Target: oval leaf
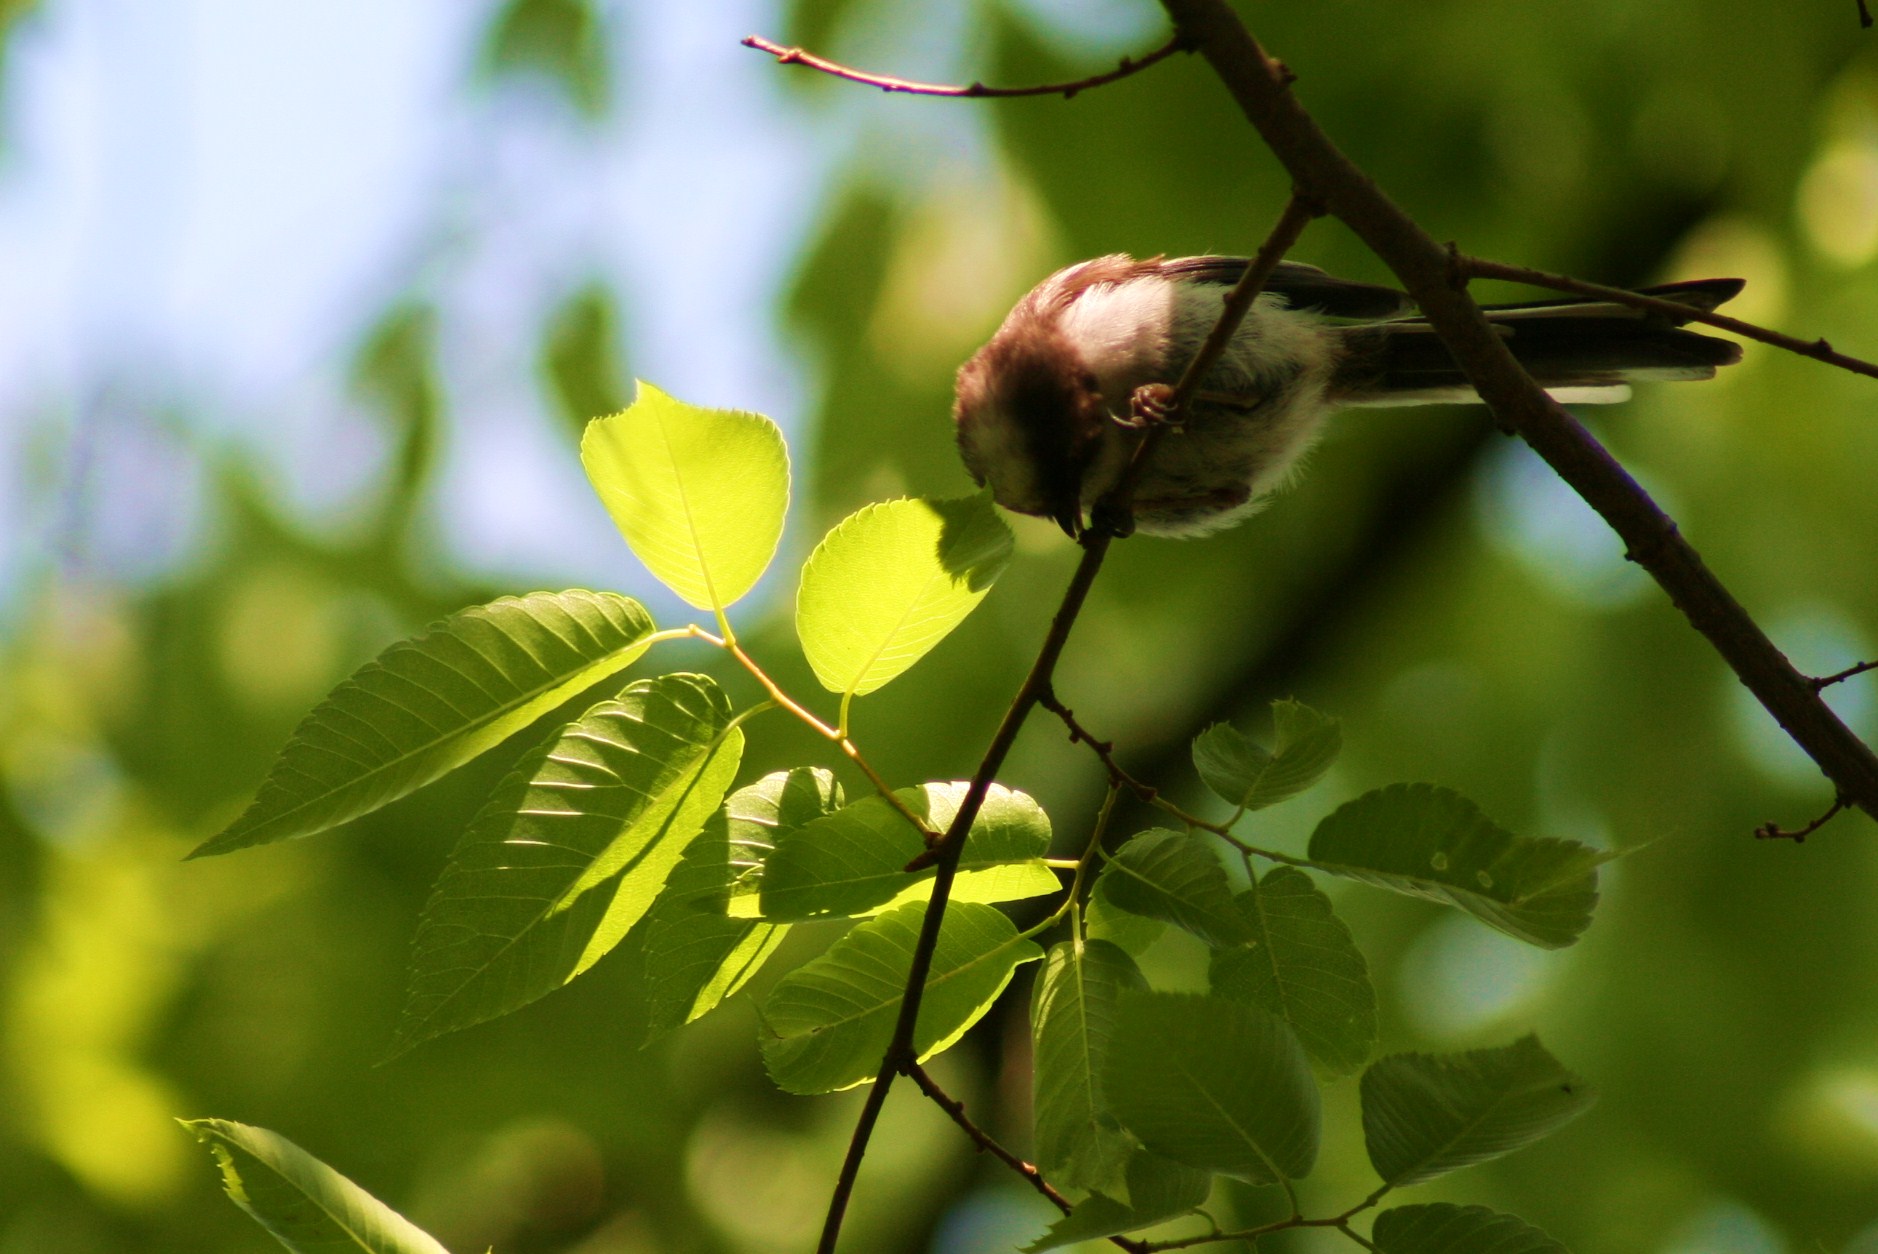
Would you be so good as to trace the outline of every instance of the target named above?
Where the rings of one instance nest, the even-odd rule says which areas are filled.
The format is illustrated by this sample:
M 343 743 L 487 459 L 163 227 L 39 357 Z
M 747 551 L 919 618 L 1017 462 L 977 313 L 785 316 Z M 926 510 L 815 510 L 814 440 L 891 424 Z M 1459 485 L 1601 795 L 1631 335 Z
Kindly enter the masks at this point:
M 1177 924 L 1213 946 L 1244 944 L 1251 937 L 1234 902 L 1230 886 L 1213 848 L 1194 837 L 1163 829 L 1150 829 L 1131 838 L 1111 857 L 1101 871 L 1096 886 L 1110 904 L 1135 914 Z
M 1314 785 L 1333 765 L 1341 749 L 1341 731 L 1339 722 L 1293 700 L 1273 702 L 1274 748 L 1269 752 L 1229 724 L 1216 724 L 1193 741 L 1192 752 L 1196 768 L 1205 784 L 1224 800 L 1244 811 L 1260 810 L 1297 794 Z
M 1035 987 L 1032 1001 L 1034 1142 L 1037 1166 L 1058 1186 L 1109 1190 L 1122 1179 L 1135 1148 L 1133 1138 L 1123 1131 L 1101 1094 L 1100 1079 L 1114 1027 L 1117 1003 L 1123 991 L 1146 989 L 1146 982 L 1132 958 L 1114 944 L 1094 939 L 1085 943 L 1063 942 L 1050 949 Z
M 803 569 L 796 616 L 798 635 L 815 675 L 831 692 L 859 696 L 878 689 L 910 667 L 954 629 L 976 607 L 1010 559 L 1014 539 L 986 494 L 954 500 L 907 499 L 869 505 L 846 519 L 824 538 Z
M 1036 1254 L 1075 1242 L 1093 1240 L 1143 1228 L 1189 1213 L 1205 1203 L 1212 1186 L 1212 1174 L 1137 1149 L 1126 1168 L 1127 1203 L 1099 1194 L 1092 1194 L 1054 1224 L 1044 1236 L 1024 1248 L 1026 1254 Z
M 1385 1183 L 1395 1187 L 1419 1183 L 1454 1170 L 1508 1154 L 1544 1137 L 1585 1110 L 1596 1097 L 1585 1081 L 1568 1071 L 1530 1035 L 1507 1047 L 1440 1056 L 1405 1054 L 1380 1059 L 1364 1074 L 1360 1086 L 1364 1132 L 1371 1162 Z
M 315 833 L 366 814 L 436 779 L 499 743 L 581 690 L 628 666 L 642 654 L 655 625 L 638 602 L 613 594 L 573 590 L 502 599 L 454 614 L 418 636 L 391 646 L 341 684 L 304 719 L 273 766 L 254 801 L 237 821 L 189 855 L 203 856 Z
M 767 418 L 745 412 L 699 408 L 676 400 L 648 384 L 639 381 L 635 402 L 621 413 L 589 423 L 581 443 L 581 458 L 591 483 L 635 555 L 663 583 L 694 608 L 719 612 L 745 595 L 766 569 L 779 543 L 789 495 L 789 462 L 780 430 Z
M 1153 1152 L 1192 1166 L 1263 1184 L 1300 1179 L 1312 1170 L 1319 1142 L 1320 1098 L 1308 1061 L 1293 1033 L 1281 1020 L 1256 1006 L 1191 994 L 1130 992 L 1122 995 L 1103 1073 L 1104 1092 L 1116 1116 Z
M 741 893 L 733 899 L 732 914 L 758 913 L 766 919 L 788 921 L 867 914 L 928 897 L 935 870 L 906 873 L 906 864 L 925 851 L 925 842 L 904 815 L 877 796 L 865 798 L 827 817 L 781 835 L 762 867 L 758 899 Z M 1021 899 L 1059 891 L 1059 879 L 1044 861 L 1051 841 L 1051 824 L 1040 806 L 1028 795 L 993 784 L 989 788 L 963 847 L 951 897 L 952 901 L 992 902 Z M 895 795 L 935 833 L 949 829 L 970 786 L 964 782 L 947 782 L 897 790 Z
M 288 1249 L 303 1254 L 324 1254 L 344 1250 L 376 1254 L 448 1254 L 445 1247 L 351 1181 L 283 1137 L 267 1130 L 217 1118 L 179 1121 L 216 1156 L 228 1196 Z
M 401 1052 L 421 1040 L 508 1013 L 573 979 L 614 946 L 648 909 L 687 845 L 718 806 L 737 768 L 743 744 L 722 691 L 706 676 L 673 674 L 633 683 L 616 701 L 602 702 L 541 746 L 501 783 L 461 838 L 426 907 L 414 947 L 411 983 L 392 1052 Z
M 1329 899 L 1297 868 L 1279 866 L 1234 900 L 1253 940 L 1245 947 L 1215 951 L 1210 962 L 1210 986 L 1216 995 L 1258 1005 L 1289 1023 L 1312 1060 L 1326 1073 L 1337 1077 L 1357 1071 L 1368 1061 L 1378 1036 L 1376 999 L 1364 959 L 1346 926 L 1335 916 Z
M 778 836 L 833 811 L 842 805 L 842 790 L 830 771 L 820 768 L 798 768 L 770 775 L 732 794 L 688 847 L 646 920 L 643 962 L 649 1002 L 647 1040 L 702 1016 L 736 991 L 761 967 L 788 931 L 788 925 L 726 917 L 731 886 L 739 874 L 759 865 Z
M 852 1087 L 874 1078 L 892 1037 L 926 905 L 911 902 L 854 927 L 825 953 L 780 980 L 762 1008 L 765 1066 L 778 1086 L 792 1093 L 821 1093 Z M 916 1024 L 913 1047 L 921 1060 L 949 1047 L 990 1008 L 1018 966 L 1042 955 L 995 906 L 955 902 L 945 912 Z
M 1381 1254 L 1570 1254 L 1565 1246 L 1516 1217 L 1481 1207 L 1438 1203 L 1398 1207 L 1377 1215 L 1370 1240 Z
M 1313 864 L 1329 872 L 1458 907 L 1508 935 L 1543 948 L 1561 948 L 1574 942 L 1588 925 L 1597 899 L 1597 867 L 1609 857 L 1583 844 L 1566 840 L 1517 837 L 1496 825 L 1466 798 L 1446 788 L 1420 784 L 1390 786 L 1358 797 L 1323 819 L 1312 836 L 1308 852 Z

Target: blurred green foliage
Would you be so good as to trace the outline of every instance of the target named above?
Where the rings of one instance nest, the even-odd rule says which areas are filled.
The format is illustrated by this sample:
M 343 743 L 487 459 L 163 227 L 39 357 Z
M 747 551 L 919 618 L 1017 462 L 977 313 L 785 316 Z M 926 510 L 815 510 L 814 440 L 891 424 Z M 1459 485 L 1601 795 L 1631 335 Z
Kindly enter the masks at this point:
M 215 542 L 154 588 L 41 575 L 0 641 L 0 1254 L 150 1254 L 270 1249 L 172 1119 L 213 1114 L 278 1129 L 464 1252 L 787 1251 L 808 1247 L 855 1104 L 778 1096 L 763 1077 L 744 1001 L 643 1051 L 623 993 L 642 978 L 632 945 L 525 1013 L 425 1046 L 383 1067 L 417 917 L 451 844 L 508 761 L 492 759 L 320 840 L 184 866 L 180 855 L 235 814 L 299 715 L 353 665 L 447 611 L 503 593 L 448 569 L 422 540 L 421 503 L 447 426 L 427 308 L 360 309 L 356 380 L 394 432 L 378 503 L 335 534 L 289 520 L 241 461 L 208 453 Z M 1755 825 L 1823 811 L 1829 793 L 1608 535 L 1473 410 L 1362 413 L 1342 420 L 1296 488 L 1243 528 L 1206 542 L 1120 544 L 1067 653 L 1058 691 L 1131 767 L 1200 805 L 1184 749 L 1200 728 L 1293 694 L 1344 719 L 1346 753 L 1325 789 L 1258 815 L 1260 841 L 1296 850 L 1328 804 L 1398 779 L 1458 787 L 1509 830 L 1622 847 L 1591 930 L 1575 950 L 1536 955 L 1432 907 L 1328 885 L 1377 974 L 1384 1048 L 1474 1049 L 1532 1031 L 1603 1094 L 1593 1111 L 1545 1144 L 1404 1199 L 1485 1202 L 1529 1218 L 1582 1254 L 1871 1249 L 1878 1198 L 1878 831 L 1851 814 L 1800 846 L 1751 840 Z M 1742 274 L 1740 315 L 1878 355 L 1878 62 L 1848 3 L 1325 0 L 1245 9 L 1319 121 L 1430 231 L 1479 253 L 1614 282 Z M 801 258 L 779 318 L 821 365 L 820 401 L 796 443 L 804 540 L 869 499 L 965 490 L 945 422 L 951 371 L 1036 277 L 1085 254 L 1250 250 L 1288 189 L 1203 64 L 1188 58 L 1074 101 L 931 102 L 839 88 L 751 57 L 749 76 L 785 76 L 805 109 L 851 113 L 863 138 L 827 188 L 809 239 L 760 241 Z M 1867 382 L 1759 348 L 1712 385 L 1654 389 L 1590 420 L 1799 664 L 1820 673 L 1878 654 L 1878 425 Z M 1038 642 L 1072 555 L 1050 526 L 1020 520 L 1016 563 L 977 615 L 895 686 L 857 709 L 855 736 L 894 781 L 955 777 L 974 761 Z M 999 1249 L 1041 1231 L 1049 1213 L 904 1090 L 891 1101 L 852 1218 L 853 1251 Z M 1072 4 L 984 3 L 957 49 L 923 41 L 924 7 L 799 3 L 774 28 L 905 75 L 1014 82 L 1089 73 L 1159 40 L 1082 29 Z M 484 67 L 544 72 L 590 116 L 614 91 L 595 4 L 516 0 L 493 15 Z M 542 368 L 571 414 L 619 407 L 613 304 L 586 288 L 543 326 Z M 1009 1144 L 1027 1141 L 1023 997 L 1013 996 L 940 1071 Z M 1023 738 L 1005 777 L 1043 801 L 1066 845 L 1088 830 L 1101 772 L 1045 721 Z M 1324 1160 L 1309 1197 L 1368 1191 L 1349 1081 L 1329 1089 Z M 814 691 L 780 606 L 739 633 L 793 692 Z M 1385 277 L 1345 231 L 1321 222 L 1296 255 L 1357 278 Z M 739 782 L 811 757 L 811 740 L 771 728 Z M 1868 675 L 1835 693 L 1865 735 L 1878 731 L 1878 681 Z M 1143 959 L 1155 979 L 1179 979 L 1202 955 L 1170 936 Z M 1215 1198 L 1219 1214 L 1255 1222 L 1271 1200 L 1248 1190 Z M 801 957 L 830 940 L 819 924 L 790 933 Z M 1301 1235 L 1262 1249 L 1329 1249 Z M 965 139 L 932 140 L 936 112 Z

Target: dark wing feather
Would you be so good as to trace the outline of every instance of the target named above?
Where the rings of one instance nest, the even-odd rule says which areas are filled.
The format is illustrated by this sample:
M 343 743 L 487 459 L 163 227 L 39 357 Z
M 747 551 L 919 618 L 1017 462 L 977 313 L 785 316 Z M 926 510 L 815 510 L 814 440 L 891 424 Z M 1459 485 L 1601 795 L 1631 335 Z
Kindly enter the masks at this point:
M 1314 310 L 1337 318 L 1387 318 L 1413 312 L 1415 307 L 1406 294 L 1392 288 L 1336 278 L 1316 267 L 1291 261 L 1279 262 L 1265 289 L 1283 297 L 1292 308 Z M 1250 263 L 1246 257 L 1198 256 L 1163 260 L 1155 264 L 1156 270 L 1165 277 L 1225 285 L 1237 284 Z

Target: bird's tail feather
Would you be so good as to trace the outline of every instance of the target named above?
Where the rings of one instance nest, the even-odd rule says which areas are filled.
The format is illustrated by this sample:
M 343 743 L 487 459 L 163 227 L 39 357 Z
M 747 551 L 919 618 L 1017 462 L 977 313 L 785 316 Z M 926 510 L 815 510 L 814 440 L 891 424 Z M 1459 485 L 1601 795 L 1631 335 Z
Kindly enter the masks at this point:
M 1741 347 L 1733 342 L 1680 329 L 1687 319 L 1594 299 L 1488 306 L 1485 314 L 1524 368 L 1556 399 L 1573 403 L 1609 403 L 1629 397 L 1628 382 L 1707 379 L 1720 367 L 1739 360 Z M 1448 351 L 1425 320 L 1405 319 L 1343 328 L 1344 355 L 1332 380 L 1332 400 L 1343 405 L 1374 406 L 1476 401 L 1478 397 Z M 1639 289 L 1644 293 L 1705 313 L 1740 292 L 1742 280 L 1717 278 Z

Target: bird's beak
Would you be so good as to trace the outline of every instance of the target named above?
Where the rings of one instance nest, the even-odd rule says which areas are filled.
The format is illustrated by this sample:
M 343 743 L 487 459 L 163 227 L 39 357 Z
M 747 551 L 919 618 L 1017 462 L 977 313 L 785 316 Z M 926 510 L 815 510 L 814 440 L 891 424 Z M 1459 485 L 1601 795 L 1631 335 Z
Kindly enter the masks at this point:
M 1070 539 L 1078 540 L 1082 531 L 1082 511 L 1080 501 L 1072 500 L 1052 515 L 1053 519 Z

